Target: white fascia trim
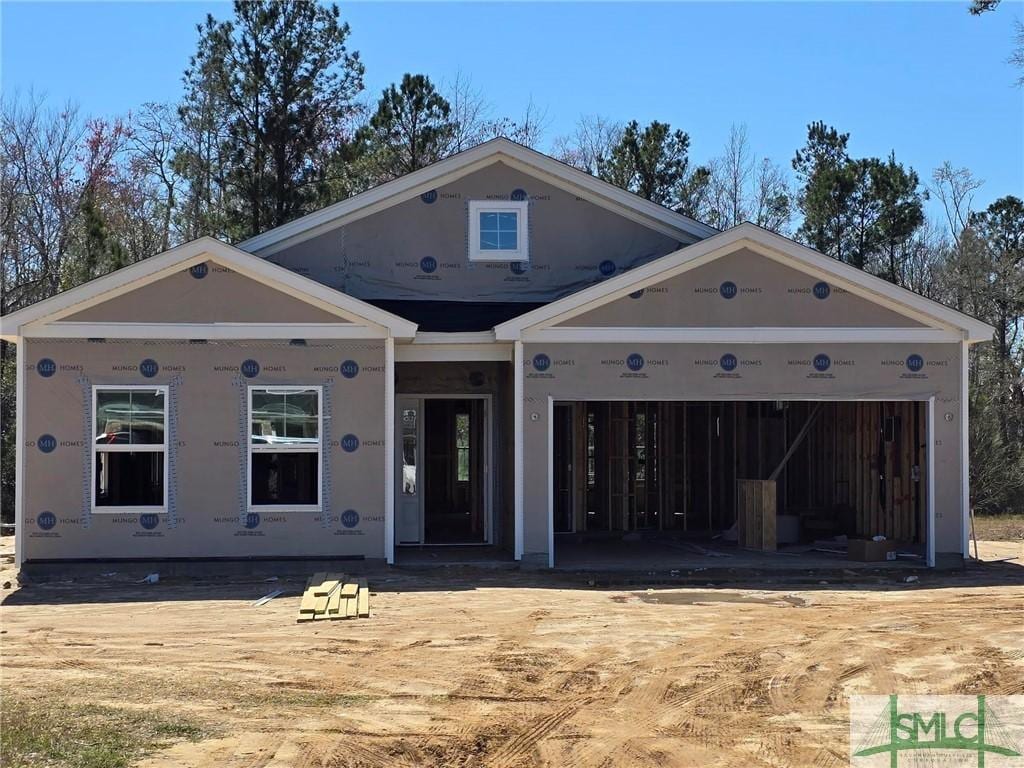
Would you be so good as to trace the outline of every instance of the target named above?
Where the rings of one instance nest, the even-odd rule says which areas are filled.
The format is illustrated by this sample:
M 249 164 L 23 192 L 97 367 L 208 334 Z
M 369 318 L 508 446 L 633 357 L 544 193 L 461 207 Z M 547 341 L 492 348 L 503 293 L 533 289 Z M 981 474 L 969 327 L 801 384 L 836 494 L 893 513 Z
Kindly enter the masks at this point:
M 958 329 L 967 333 L 970 342 L 990 340 L 994 329 L 989 325 L 823 255 L 792 241 L 749 223 L 745 223 L 537 309 L 494 327 L 497 340 L 516 340 L 525 329 L 545 327 L 563 322 L 643 288 L 659 283 L 704 265 L 744 247 L 786 265 L 814 276 L 822 277 L 853 294 L 922 323 Z
M 727 343 L 735 344 L 792 343 L 871 343 L 875 342 L 904 343 L 961 343 L 963 334 L 951 330 L 923 328 L 810 327 L 806 328 L 783 327 L 779 328 L 767 327 L 686 328 L 674 327 L 551 327 L 523 331 L 521 340 L 531 343 Z
M 465 332 L 418 332 L 411 344 L 425 344 L 429 345 L 438 344 L 481 344 L 496 343 L 493 331 Z
M 417 344 L 404 344 L 396 346 L 396 361 L 401 362 L 427 362 L 488 361 L 507 362 L 513 359 L 513 347 L 512 343 L 500 344 L 495 343 L 485 344 Z
M 310 239 L 334 228 L 370 215 L 444 185 L 499 161 L 571 192 L 585 193 L 585 199 L 652 227 L 675 238 L 699 240 L 716 234 L 718 230 L 626 191 L 552 158 L 503 138 L 496 138 L 448 158 L 239 243 L 238 248 L 266 257 L 296 243 Z
M 0 337 L 14 341 L 28 330 L 27 326 L 54 322 L 203 262 L 212 261 L 302 301 L 353 323 L 380 327 L 398 338 L 410 338 L 415 335 L 415 324 L 272 263 L 210 237 L 203 237 L 110 273 L 6 316 L 0 320 Z
M 29 325 L 23 329 L 23 338 L 112 339 L 203 339 L 207 340 L 266 339 L 378 339 L 387 337 L 387 329 L 374 325 L 360 325 L 345 322 L 334 324 L 210 323 L 104 323 L 63 321 L 52 323 Z

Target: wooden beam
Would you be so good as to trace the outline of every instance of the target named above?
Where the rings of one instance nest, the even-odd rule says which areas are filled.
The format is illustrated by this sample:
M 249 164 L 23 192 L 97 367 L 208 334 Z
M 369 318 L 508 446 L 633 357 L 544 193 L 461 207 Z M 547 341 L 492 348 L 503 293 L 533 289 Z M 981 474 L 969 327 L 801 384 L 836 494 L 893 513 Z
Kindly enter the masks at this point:
M 821 408 L 821 402 L 816 402 L 807 420 L 793 441 L 780 463 L 769 476 L 768 480 L 775 481 L 786 465 L 788 461 L 802 443 Z

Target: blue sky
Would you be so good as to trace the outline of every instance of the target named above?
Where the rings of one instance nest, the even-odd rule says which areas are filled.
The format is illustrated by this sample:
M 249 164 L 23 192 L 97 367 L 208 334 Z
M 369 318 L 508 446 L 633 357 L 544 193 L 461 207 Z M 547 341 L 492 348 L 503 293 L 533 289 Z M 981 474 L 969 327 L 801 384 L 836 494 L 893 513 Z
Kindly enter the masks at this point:
M 1024 3 L 1007 0 L 993 13 L 972 18 L 963 1 L 937 3 L 566 3 L 354 3 L 342 4 L 342 13 L 352 26 L 350 42 L 365 61 L 367 90 L 374 95 L 405 72 L 423 72 L 440 81 L 462 71 L 487 95 L 495 114 L 520 115 L 530 100 L 548 112 L 547 141 L 569 130 L 580 113 L 598 113 L 615 119 L 664 120 L 691 133 L 691 156 L 698 162 L 719 153 L 732 123 L 746 123 L 754 151 L 788 166 L 795 149 L 803 144 L 807 123 L 819 118 L 851 134 L 851 152 L 858 156 L 895 154 L 925 177 L 946 159 L 987 181 L 976 199 L 982 206 L 1004 194 L 1024 195 L 1024 90 L 1012 86 L 1018 74 L 1005 62 L 1011 51 L 1014 18 L 1024 18 Z M 2 92 L 33 89 L 56 102 L 72 99 L 88 114 L 114 116 L 147 101 L 171 101 L 181 94 L 181 74 L 196 43 L 195 25 L 209 12 L 222 19 L 231 13 L 227 2 L 24 3 L 5 1 L 0 5 Z

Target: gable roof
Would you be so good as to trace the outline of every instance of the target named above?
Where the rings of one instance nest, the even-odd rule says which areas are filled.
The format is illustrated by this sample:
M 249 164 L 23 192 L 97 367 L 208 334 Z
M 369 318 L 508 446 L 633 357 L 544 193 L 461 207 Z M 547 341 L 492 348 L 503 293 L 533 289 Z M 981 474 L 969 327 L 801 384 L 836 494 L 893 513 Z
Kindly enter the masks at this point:
M 825 255 L 747 221 L 730 229 L 503 323 L 495 327 L 495 336 L 498 341 L 520 339 L 525 331 L 547 328 L 626 296 L 638 290 L 684 273 L 745 247 L 765 257 L 812 275 L 818 276 L 854 294 L 927 325 L 961 332 L 964 339 L 972 343 L 991 340 L 993 327 L 981 321 Z
M 38 322 L 48 323 L 55 322 L 182 270 L 207 261 L 212 261 L 352 323 L 376 327 L 396 338 L 411 338 L 415 336 L 416 324 L 211 237 L 203 237 L 117 270 L 0 318 L 0 339 L 14 340 L 21 336 L 23 327 Z
M 248 239 L 238 244 L 239 248 L 266 257 L 288 246 L 317 236 L 347 223 L 416 197 L 497 162 L 501 162 L 575 194 L 589 201 L 679 240 L 693 242 L 715 234 L 718 230 L 618 187 L 527 147 L 501 137 L 488 141 L 401 177 Z

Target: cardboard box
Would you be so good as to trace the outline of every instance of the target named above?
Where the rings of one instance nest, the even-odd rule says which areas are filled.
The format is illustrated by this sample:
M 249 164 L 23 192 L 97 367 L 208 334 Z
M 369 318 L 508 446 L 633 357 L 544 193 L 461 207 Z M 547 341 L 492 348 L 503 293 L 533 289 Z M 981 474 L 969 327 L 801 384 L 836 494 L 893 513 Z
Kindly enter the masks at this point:
M 861 562 L 882 562 L 895 559 L 895 542 L 890 540 L 878 541 L 867 539 L 849 539 L 848 544 L 848 559 Z

